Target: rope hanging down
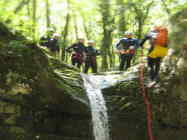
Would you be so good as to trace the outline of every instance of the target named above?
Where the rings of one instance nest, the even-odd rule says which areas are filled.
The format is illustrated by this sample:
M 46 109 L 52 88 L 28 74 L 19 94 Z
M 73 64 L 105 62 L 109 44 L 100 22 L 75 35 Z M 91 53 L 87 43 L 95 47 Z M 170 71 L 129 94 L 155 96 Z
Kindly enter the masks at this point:
M 141 62 L 139 74 L 140 82 L 141 89 L 141 93 L 144 99 L 144 103 L 146 107 L 146 111 L 147 127 L 147 132 L 149 140 L 155 140 L 155 137 L 153 135 L 153 129 L 152 125 L 153 127 L 152 121 L 153 123 L 152 110 L 152 106 L 149 100 L 148 93 L 148 92 L 144 84 L 144 70 L 145 64 L 143 59 L 144 55 L 143 49 L 141 49 Z

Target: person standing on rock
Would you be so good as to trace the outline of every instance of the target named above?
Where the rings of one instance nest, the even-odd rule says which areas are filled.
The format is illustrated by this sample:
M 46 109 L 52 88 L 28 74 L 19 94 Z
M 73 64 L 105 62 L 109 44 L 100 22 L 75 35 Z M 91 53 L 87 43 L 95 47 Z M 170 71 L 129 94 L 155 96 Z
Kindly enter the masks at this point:
M 89 40 L 91 41 L 88 41 L 88 47 L 86 47 L 85 52 L 86 55 L 85 60 L 85 66 L 84 73 L 88 73 L 89 68 L 91 68 L 93 73 L 97 73 L 97 62 L 96 58 L 98 54 L 99 55 L 100 54 L 98 50 L 95 49 L 95 42 L 93 40 Z
M 79 38 L 77 42 L 73 44 L 65 50 L 68 52 L 72 52 L 73 51 L 71 58 L 72 64 L 73 65 L 79 67 L 77 68 L 81 68 L 82 65 L 84 60 L 85 54 L 85 47 L 84 42 L 86 41 L 82 38 Z
M 51 39 L 53 36 L 53 34 L 56 32 L 52 29 L 48 29 L 45 35 L 40 38 L 40 42 L 39 42 L 41 46 L 46 47 L 49 49 L 49 43 Z
M 120 65 L 119 70 L 122 71 L 123 71 L 125 65 L 125 67 L 126 71 L 131 65 L 132 58 L 134 57 L 137 47 L 138 49 L 139 43 L 138 39 L 134 38 L 133 37 L 133 33 L 128 31 L 124 33 L 125 37 L 126 38 L 119 39 L 121 40 L 117 43 L 116 47 L 117 49 L 117 53 L 121 54 L 120 55 Z
M 60 48 L 59 47 L 59 43 L 60 35 L 58 33 L 54 33 L 52 37 L 49 41 L 49 42 L 48 46 L 50 50 L 56 59 L 58 56 Z
M 158 81 L 158 76 L 160 69 L 161 60 L 167 55 L 168 49 L 168 32 L 167 28 L 161 26 L 157 26 L 159 27 L 155 27 L 149 34 L 147 34 L 140 44 L 140 46 L 144 46 L 142 45 L 147 41 L 145 40 L 150 40 L 151 46 L 149 51 L 147 61 L 148 59 L 148 66 L 150 70 L 149 71 L 151 81 L 155 82 Z

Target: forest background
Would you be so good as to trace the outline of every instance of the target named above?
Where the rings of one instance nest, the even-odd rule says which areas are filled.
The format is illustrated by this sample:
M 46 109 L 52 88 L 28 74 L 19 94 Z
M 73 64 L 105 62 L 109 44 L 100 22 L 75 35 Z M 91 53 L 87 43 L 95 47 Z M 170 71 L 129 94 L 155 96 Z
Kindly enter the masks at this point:
M 87 40 L 95 40 L 96 42 L 97 49 L 101 50 L 101 56 L 98 57 L 100 69 L 104 71 L 117 67 L 118 63 L 118 57 L 115 53 L 115 45 L 118 40 L 123 37 L 123 33 L 128 30 L 134 32 L 136 38 L 141 39 L 152 28 L 157 25 L 163 25 L 169 28 L 171 32 L 170 23 L 170 17 L 187 6 L 187 2 L 184 0 L 88 0 L 19 0 L 0 0 L 0 20 L 13 29 L 12 32 L 20 31 L 25 36 L 29 39 L 38 42 L 40 38 L 46 34 L 47 30 L 52 29 L 60 35 L 60 45 L 61 51 L 60 59 L 65 62 L 69 63 L 70 59 L 69 54 L 65 52 L 65 48 L 69 46 L 79 38 L 83 37 Z

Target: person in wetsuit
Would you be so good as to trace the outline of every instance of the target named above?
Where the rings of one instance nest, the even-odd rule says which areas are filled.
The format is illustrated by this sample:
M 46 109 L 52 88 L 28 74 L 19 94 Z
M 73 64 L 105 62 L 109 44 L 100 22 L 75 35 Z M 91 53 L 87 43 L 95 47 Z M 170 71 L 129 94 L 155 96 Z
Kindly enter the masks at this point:
M 120 55 L 120 65 L 119 70 L 122 71 L 123 71 L 125 65 L 125 69 L 128 69 L 131 65 L 132 58 L 134 57 L 137 47 L 138 49 L 139 43 L 138 39 L 134 38 L 133 37 L 133 33 L 131 32 L 125 32 L 125 38 L 120 39 L 120 40 L 117 44 L 116 46 L 117 50 L 117 51 Z
M 88 40 L 88 45 L 85 50 L 86 57 L 85 60 L 85 67 L 84 72 L 87 73 L 88 73 L 89 68 L 91 68 L 93 73 L 97 73 L 97 62 L 96 58 L 98 54 L 99 56 L 100 52 L 96 49 L 95 48 L 95 42 L 91 40 L 89 42 Z
M 83 38 L 81 38 L 77 40 L 79 41 L 73 44 L 69 47 L 66 49 L 66 51 L 71 52 L 73 51 L 71 58 L 72 65 L 77 66 L 79 69 L 82 65 L 84 60 L 85 50 L 84 40 L 85 41 Z
M 148 57 L 147 56 L 148 63 L 150 78 L 153 81 L 158 81 L 159 77 L 158 76 L 160 69 L 161 62 L 163 58 L 167 55 L 168 49 L 168 32 L 167 28 L 163 27 L 159 26 L 161 27 L 155 27 L 151 32 L 147 34 L 140 44 L 140 46 L 144 46 L 143 45 L 148 39 L 150 42 L 151 46 L 149 50 Z
M 40 42 L 39 42 L 41 46 L 45 47 L 49 49 L 49 47 L 50 41 L 53 36 L 54 32 L 55 33 L 53 29 L 48 29 L 45 35 L 40 38 Z

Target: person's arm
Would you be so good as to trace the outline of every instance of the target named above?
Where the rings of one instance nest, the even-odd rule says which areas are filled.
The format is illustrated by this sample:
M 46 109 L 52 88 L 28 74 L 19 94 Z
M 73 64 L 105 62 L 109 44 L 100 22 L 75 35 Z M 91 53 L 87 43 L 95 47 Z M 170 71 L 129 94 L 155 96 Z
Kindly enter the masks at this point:
M 77 44 L 74 44 L 70 46 L 65 49 L 67 52 L 71 52 L 69 51 L 74 48 L 76 45 Z
M 146 37 L 142 40 L 140 42 L 139 46 L 143 48 L 144 43 L 151 38 L 151 37 L 147 35 L 148 36 L 144 36 Z
M 138 39 L 134 39 L 134 43 L 133 44 L 135 45 L 132 45 L 136 48 L 134 49 L 138 49 L 140 45 L 140 43 Z
M 61 40 L 57 39 L 56 46 L 57 51 L 59 52 L 60 50 L 60 41 Z
M 87 50 L 86 46 L 83 46 L 82 49 L 83 53 L 86 53 L 87 51 Z
M 122 40 L 119 40 L 115 47 L 116 48 L 115 51 L 118 55 L 119 54 L 121 53 L 121 50 L 123 50 L 122 44 L 124 40 L 125 39 L 120 39 Z
M 117 44 L 116 43 L 116 47 L 119 51 L 120 47 L 122 40 L 119 40 Z
M 95 49 L 95 53 L 96 55 L 100 55 L 101 53 L 99 50 Z
M 141 47 L 140 46 L 140 41 L 142 40 L 137 39 L 137 40 L 136 44 L 137 42 L 137 48 Z
M 45 37 L 41 37 L 39 44 L 42 46 L 48 47 L 47 46 L 48 39 Z

